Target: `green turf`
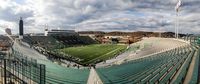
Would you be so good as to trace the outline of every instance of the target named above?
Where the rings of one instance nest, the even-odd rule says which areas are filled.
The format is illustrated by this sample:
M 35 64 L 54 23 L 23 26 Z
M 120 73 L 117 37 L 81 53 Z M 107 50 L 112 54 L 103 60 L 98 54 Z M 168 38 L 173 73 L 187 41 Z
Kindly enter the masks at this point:
M 87 64 L 93 63 L 100 60 L 105 60 L 111 58 L 115 56 L 121 52 L 123 52 L 126 48 L 126 46 L 124 45 L 108 44 L 93 44 L 95 45 L 91 45 L 76 47 L 72 47 L 61 49 L 60 51 L 73 56 L 77 57 L 84 60 L 80 61 L 82 62 L 80 63 Z

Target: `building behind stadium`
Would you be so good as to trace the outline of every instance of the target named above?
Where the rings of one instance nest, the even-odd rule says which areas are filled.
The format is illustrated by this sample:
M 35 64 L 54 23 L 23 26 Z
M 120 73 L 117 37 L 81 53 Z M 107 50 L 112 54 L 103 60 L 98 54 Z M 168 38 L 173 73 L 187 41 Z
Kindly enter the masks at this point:
M 53 29 L 51 30 L 45 29 L 45 31 L 44 35 L 47 36 L 72 36 L 77 35 L 79 34 L 74 31 L 76 30 L 67 30 Z

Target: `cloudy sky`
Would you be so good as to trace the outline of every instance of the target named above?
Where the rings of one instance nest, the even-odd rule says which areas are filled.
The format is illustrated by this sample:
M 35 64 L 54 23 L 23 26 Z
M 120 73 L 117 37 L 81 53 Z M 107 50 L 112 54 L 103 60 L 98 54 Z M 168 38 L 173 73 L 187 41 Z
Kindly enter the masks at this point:
M 47 24 L 49 29 L 57 28 L 62 29 L 74 29 L 77 31 L 90 30 L 95 31 L 93 30 L 100 31 L 98 30 L 105 31 L 174 31 L 174 27 L 176 19 L 175 12 L 174 8 L 178 0 L 0 0 L 0 30 L 2 30 L 6 27 L 12 28 L 12 32 L 17 33 L 18 31 L 18 21 L 20 16 L 24 17 L 25 31 L 26 33 L 30 33 L 43 32 Z M 182 0 L 182 4 L 180 14 L 178 18 L 180 24 L 181 32 L 186 33 L 200 33 L 200 27 L 200 0 Z M 4 32 L 0 31 L 0 34 Z

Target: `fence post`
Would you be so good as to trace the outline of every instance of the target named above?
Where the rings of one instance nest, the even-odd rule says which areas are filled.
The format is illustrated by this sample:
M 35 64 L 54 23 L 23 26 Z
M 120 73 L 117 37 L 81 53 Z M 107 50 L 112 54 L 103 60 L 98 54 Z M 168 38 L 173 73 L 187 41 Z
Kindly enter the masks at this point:
M 7 77 L 6 76 L 6 59 L 4 59 L 4 84 L 6 84 Z
M 45 74 L 46 76 L 45 71 L 45 65 L 41 64 L 40 65 L 40 84 L 45 84 Z

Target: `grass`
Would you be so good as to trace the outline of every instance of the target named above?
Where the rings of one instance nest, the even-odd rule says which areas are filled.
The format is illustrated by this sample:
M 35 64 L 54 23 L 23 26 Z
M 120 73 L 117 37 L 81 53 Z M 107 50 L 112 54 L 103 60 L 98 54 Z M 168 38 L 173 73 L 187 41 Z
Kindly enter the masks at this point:
M 108 44 L 95 44 L 93 45 L 82 46 L 76 47 L 72 47 L 61 49 L 60 51 L 70 55 L 73 56 L 77 57 L 81 59 L 82 59 L 81 62 L 83 64 L 87 64 L 94 63 L 101 60 L 102 61 L 113 57 L 117 55 L 121 52 L 123 52 L 126 48 L 126 46 L 124 45 Z

